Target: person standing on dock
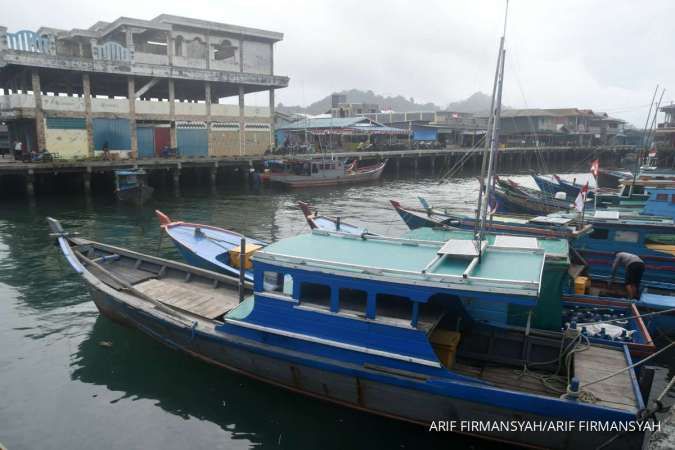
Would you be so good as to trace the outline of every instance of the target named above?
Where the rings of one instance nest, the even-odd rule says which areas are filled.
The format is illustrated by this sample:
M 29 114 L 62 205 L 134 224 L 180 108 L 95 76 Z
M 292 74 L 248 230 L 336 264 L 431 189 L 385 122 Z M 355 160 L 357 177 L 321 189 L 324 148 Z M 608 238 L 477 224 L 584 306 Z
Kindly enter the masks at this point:
M 625 286 L 630 298 L 635 299 L 639 299 L 639 293 L 640 283 L 645 269 L 645 265 L 643 261 L 639 256 L 625 252 L 617 252 L 612 266 L 612 271 L 607 285 L 611 287 L 611 285 L 618 266 L 623 265 L 625 272 Z

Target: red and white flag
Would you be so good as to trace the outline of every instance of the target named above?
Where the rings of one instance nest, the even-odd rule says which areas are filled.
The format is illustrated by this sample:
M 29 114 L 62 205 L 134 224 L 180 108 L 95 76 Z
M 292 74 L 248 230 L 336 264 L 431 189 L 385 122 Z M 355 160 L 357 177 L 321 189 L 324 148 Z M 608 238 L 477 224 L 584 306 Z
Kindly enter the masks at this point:
M 588 180 L 583 188 L 580 191 L 574 203 L 575 207 L 575 208 L 578 212 L 582 212 L 584 210 L 584 206 L 589 188 Z
M 599 173 L 599 160 L 597 159 L 593 161 L 591 165 L 591 172 L 595 178 L 597 178 Z

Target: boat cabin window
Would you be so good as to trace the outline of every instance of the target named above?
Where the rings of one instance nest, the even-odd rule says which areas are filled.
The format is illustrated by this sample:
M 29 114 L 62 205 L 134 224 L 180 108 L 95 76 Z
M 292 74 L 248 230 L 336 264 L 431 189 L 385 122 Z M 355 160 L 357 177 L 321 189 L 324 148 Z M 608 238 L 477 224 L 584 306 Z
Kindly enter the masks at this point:
M 263 290 L 266 292 L 270 292 L 291 297 L 293 293 L 293 279 L 291 275 L 277 272 L 267 271 L 263 275 Z
M 386 318 L 401 319 L 410 322 L 412 317 L 412 301 L 407 297 L 388 294 L 376 294 L 376 318 Z
M 342 312 L 349 313 L 365 317 L 368 295 L 366 291 L 358 290 L 357 289 L 341 288 L 339 291 L 339 311 Z
M 664 193 L 658 193 L 656 196 L 656 201 L 661 201 L 666 202 L 668 199 L 668 194 Z
M 330 310 L 331 291 L 329 286 L 320 284 L 303 282 L 300 287 L 300 304 L 309 306 L 318 307 L 323 309 Z
M 639 233 L 634 231 L 616 231 L 615 233 L 614 240 L 620 242 L 637 243 L 639 240 Z
M 609 230 L 607 229 L 594 228 L 590 235 L 588 236 L 592 239 L 594 239 L 603 240 L 608 239 L 609 234 Z

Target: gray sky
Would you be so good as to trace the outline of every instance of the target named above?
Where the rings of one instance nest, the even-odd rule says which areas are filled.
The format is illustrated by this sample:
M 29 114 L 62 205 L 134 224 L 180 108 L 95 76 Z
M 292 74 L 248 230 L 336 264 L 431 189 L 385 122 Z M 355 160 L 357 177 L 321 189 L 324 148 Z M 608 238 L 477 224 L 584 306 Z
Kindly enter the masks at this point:
M 286 38 L 275 47 L 275 73 L 291 77 L 290 88 L 277 91 L 277 101 L 289 105 L 310 103 L 334 91 L 353 88 L 368 89 L 384 95 L 402 95 L 420 102 L 431 101 L 441 105 L 463 99 L 478 90 L 489 93 L 493 77 L 504 6 L 503 0 L 388 1 L 346 0 L 279 1 L 239 0 L 228 1 L 121 0 L 98 2 L 78 0 L 30 1 L 0 0 L 1 23 L 13 31 L 24 28 L 35 29 L 42 25 L 64 28 L 85 28 L 99 20 L 109 21 L 121 16 L 149 19 L 163 12 L 283 32 Z M 675 99 L 675 40 L 671 31 L 675 3 L 671 0 L 565 0 L 511 0 L 507 35 L 507 59 L 503 103 L 513 107 L 577 107 L 605 111 L 639 126 L 643 125 L 651 95 L 657 82 L 666 87 L 665 103 Z M 268 101 L 263 95 L 247 96 L 247 103 L 265 105 Z

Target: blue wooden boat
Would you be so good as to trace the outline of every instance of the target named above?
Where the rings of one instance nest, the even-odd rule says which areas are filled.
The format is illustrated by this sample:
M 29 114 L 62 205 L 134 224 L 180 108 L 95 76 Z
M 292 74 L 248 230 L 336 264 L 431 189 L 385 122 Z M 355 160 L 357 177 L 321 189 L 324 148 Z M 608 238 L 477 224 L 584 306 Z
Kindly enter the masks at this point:
M 283 388 L 351 408 L 431 427 L 439 421 L 574 422 L 578 427 L 562 431 L 492 427 L 454 430 L 480 437 L 527 446 L 566 449 L 604 448 L 609 449 L 641 449 L 648 440 L 652 419 L 641 417 L 651 387 L 647 369 L 635 370 L 628 349 L 591 345 L 581 336 L 539 333 L 533 328 L 508 328 L 509 318 L 536 307 L 541 287 L 545 252 L 534 248 L 483 244 L 482 261 L 477 261 L 474 248 L 457 242 L 433 243 L 374 237 L 357 238 L 343 233 L 314 232 L 273 243 L 255 253 L 253 294 L 238 304 L 232 277 L 66 235 L 58 222 L 49 221 L 66 259 L 89 287 L 100 313 L 133 327 L 166 344 L 205 361 Z M 617 429 L 586 431 L 578 429 L 579 422 L 595 420 L 618 424 L 639 423 L 641 428 L 626 431 L 616 440 Z M 612 372 L 617 373 L 607 381 L 602 378 Z
M 560 199 L 551 194 L 526 187 L 508 179 L 496 179 L 497 187 L 492 191 L 497 200 L 497 212 L 504 213 L 510 213 L 540 215 L 544 215 L 561 211 L 568 212 L 574 210 L 574 198 L 570 199 Z
M 213 226 L 179 221 L 173 221 L 165 214 L 157 210 L 155 212 L 160 222 L 160 227 L 170 238 L 182 256 L 189 264 L 209 270 L 215 271 L 234 276 L 239 276 L 239 258 L 241 239 L 245 237 L 247 254 L 266 245 L 263 241 L 246 237 L 236 232 Z M 245 278 L 252 282 L 253 276 L 249 266 L 252 264 L 247 260 L 245 271 Z
M 577 230 L 575 217 L 531 216 L 510 214 L 506 215 L 497 213 L 492 215 L 487 227 L 490 232 L 539 237 L 546 237 L 560 239 L 574 239 L 578 236 L 591 231 L 591 226 L 587 224 Z M 447 227 L 468 230 L 476 230 L 477 222 L 476 217 L 456 212 L 446 209 L 439 209 L 432 207 L 424 198 L 419 198 L 423 208 L 404 207 L 398 201 L 390 200 L 391 204 L 402 219 L 411 230 L 422 227 Z
M 645 214 L 665 217 L 669 217 L 675 220 L 675 186 L 670 188 L 647 188 L 648 199 L 646 201 L 642 212 Z
M 568 199 L 575 199 L 578 195 L 583 187 L 574 181 L 571 182 L 561 178 L 558 175 L 554 174 L 550 178 L 539 175 L 532 175 L 533 179 L 541 191 L 553 195 L 558 192 L 564 192 Z M 588 193 L 588 198 L 592 198 L 594 194 L 591 190 Z
M 141 169 L 127 169 L 125 170 L 115 170 L 115 193 L 118 200 L 137 205 L 141 205 L 151 199 L 155 189 L 147 184 L 147 173 Z

